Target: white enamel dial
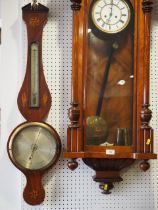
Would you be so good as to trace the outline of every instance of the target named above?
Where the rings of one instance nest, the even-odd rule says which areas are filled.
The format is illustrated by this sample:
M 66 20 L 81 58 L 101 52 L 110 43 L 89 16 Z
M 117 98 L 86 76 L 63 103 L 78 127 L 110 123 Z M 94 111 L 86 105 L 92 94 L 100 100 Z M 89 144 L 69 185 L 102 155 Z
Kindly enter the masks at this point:
M 112 34 L 120 32 L 126 28 L 130 21 L 131 15 L 129 5 L 123 0 L 99 0 L 95 2 L 92 9 L 92 18 L 93 22 L 98 29 L 106 33 Z

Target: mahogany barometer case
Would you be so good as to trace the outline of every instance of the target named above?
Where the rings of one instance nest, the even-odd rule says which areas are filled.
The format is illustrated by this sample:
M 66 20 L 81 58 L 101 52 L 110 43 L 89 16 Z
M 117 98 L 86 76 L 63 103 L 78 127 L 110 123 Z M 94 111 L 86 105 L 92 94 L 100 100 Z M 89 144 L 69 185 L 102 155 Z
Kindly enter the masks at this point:
M 136 159 L 141 160 L 140 167 L 145 172 L 149 167 L 148 159 L 157 159 L 157 155 L 153 153 L 153 130 L 149 124 L 152 116 L 149 103 L 149 74 L 150 46 L 150 24 L 152 7 L 153 1 L 147 0 L 72 0 L 73 20 L 72 81 L 72 95 L 71 106 L 69 110 L 69 115 L 70 123 L 67 130 L 67 148 L 64 156 L 71 159 L 68 164 L 69 168 L 73 171 L 78 165 L 76 159 L 81 157 L 86 165 L 95 170 L 94 180 L 101 183 L 100 186 L 104 194 L 109 194 L 113 186 L 113 182 L 122 181 L 120 174 L 120 170 L 133 164 Z
M 49 124 L 44 122 L 48 114 L 51 107 L 51 101 L 52 103 L 51 95 L 45 80 L 42 59 L 42 38 L 44 26 L 47 22 L 49 9 L 35 0 L 33 2 L 26 5 L 22 8 L 23 19 L 26 25 L 28 42 L 28 47 L 26 71 L 23 83 L 18 95 L 18 107 L 21 113 L 26 120 L 26 121 L 16 127 L 9 136 L 7 147 L 8 154 L 10 159 L 17 169 L 18 169 L 26 176 L 26 185 L 23 192 L 23 197 L 26 202 L 31 205 L 39 205 L 45 200 L 45 192 L 42 180 L 43 176 L 57 163 L 61 152 L 61 141 L 59 136 L 55 129 Z

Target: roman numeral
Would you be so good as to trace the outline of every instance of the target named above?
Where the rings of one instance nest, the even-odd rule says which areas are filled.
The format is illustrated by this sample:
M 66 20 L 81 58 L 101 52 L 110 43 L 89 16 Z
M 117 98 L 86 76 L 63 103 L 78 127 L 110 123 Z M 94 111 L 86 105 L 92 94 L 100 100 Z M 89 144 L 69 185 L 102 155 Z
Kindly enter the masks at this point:
M 105 22 L 103 22 L 102 25 L 103 28 L 105 26 Z
M 103 19 L 99 18 L 97 20 L 98 22 L 102 20 Z
M 124 23 L 124 21 L 123 20 L 119 20 L 119 22 Z
M 100 5 L 97 5 L 97 7 L 102 8 Z

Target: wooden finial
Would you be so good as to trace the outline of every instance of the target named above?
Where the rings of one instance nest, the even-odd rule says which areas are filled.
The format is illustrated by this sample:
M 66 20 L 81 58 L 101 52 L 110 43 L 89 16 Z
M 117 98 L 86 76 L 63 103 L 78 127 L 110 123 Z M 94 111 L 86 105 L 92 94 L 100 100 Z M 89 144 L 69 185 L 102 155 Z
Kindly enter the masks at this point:
M 81 6 L 81 1 L 83 0 L 69 0 L 72 2 L 71 9 L 74 10 L 80 10 Z
M 113 183 L 101 183 L 99 186 L 99 187 L 102 191 L 102 194 L 107 194 L 105 195 L 111 194 L 111 191 L 109 190 L 113 189 L 114 186 Z
M 32 0 L 32 7 L 33 9 L 37 9 L 38 5 L 37 0 Z
M 67 163 L 69 164 L 67 164 L 69 169 L 73 171 L 78 167 L 78 163 L 77 163 L 76 159 L 72 159 Z
M 147 161 L 149 160 L 143 160 L 145 161 L 141 162 L 139 166 L 141 170 L 145 172 L 150 168 L 150 165 Z
M 152 8 L 153 2 L 153 0 L 143 0 L 142 3 L 142 7 L 144 12 L 148 13 L 149 12 L 150 13 L 151 12 L 153 7 Z

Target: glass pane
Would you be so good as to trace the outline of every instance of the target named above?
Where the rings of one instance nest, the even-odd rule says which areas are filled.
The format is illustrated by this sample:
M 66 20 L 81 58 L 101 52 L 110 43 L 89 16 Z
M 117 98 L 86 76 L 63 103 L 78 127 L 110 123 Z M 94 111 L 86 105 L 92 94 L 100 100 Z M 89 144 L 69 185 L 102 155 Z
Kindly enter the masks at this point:
M 31 75 L 30 82 L 31 80 L 30 89 L 30 107 L 33 108 L 38 108 L 39 106 L 39 45 L 36 43 L 32 43 L 31 46 Z
M 86 90 L 86 112 L 85 110 L 86 118 L 86 144 L 91 145 L 110 146 L 114 145 L 121 146 L 127 146 L 132 144 L 133 115 L 133 77 L 134 79 L 133 70 L 133 50 L 134 46 L 133 37 L 133 24 L 130 24 L 129 28 L 126 32 L 119 35 L 112 34 L 112 35 L 101 32 L 100 34 L 96 32 L 95 27 L 90 24 L 91 20 L 91 11 L 90 9 L 89 18 L 88 41 L 87 73 Z M 103 9 L 106 11 L 106 8 Z

